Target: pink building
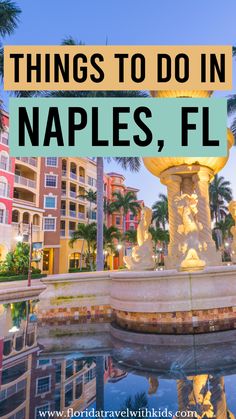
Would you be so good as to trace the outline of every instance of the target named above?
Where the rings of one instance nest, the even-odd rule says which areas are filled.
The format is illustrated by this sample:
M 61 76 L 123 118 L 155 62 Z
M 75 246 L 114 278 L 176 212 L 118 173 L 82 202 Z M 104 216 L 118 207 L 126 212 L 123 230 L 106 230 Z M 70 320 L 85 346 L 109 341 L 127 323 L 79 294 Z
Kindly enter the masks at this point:
M 9 131 L 9 119 L 7 114 L 3 111 L 2 119 L 3 129 L 0 134 L 0 235 L 1 239 L 0 250 L 0 259 L 2 259 L 11 248 L 11 230 L 12 212 L 13 194 L 14 182 L 15 160 L 14 158 L 10 158 L 9 153 L 9 141 L 8 137 Z

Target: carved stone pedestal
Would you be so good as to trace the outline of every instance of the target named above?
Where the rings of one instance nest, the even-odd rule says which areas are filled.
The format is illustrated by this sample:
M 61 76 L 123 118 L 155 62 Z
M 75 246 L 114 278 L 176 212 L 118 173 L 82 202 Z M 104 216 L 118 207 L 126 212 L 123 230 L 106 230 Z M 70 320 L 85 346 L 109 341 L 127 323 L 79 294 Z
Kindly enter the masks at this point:
M 168 197 L 170 242 L 168 248 L 168 255 L 165 261 L 167 269 L 177 268 L 183 270 L 194 270 L 201 269 L 207 266 L 219 265 L 221 261 L 220 254 L 216 252 L 215 244 L 212 238 L 209 198 L 209 184 L 214 175 L 211 169 L 197 165 L 183 165 L 165 170 L 161 175 L 161 182 L 167 186 Z

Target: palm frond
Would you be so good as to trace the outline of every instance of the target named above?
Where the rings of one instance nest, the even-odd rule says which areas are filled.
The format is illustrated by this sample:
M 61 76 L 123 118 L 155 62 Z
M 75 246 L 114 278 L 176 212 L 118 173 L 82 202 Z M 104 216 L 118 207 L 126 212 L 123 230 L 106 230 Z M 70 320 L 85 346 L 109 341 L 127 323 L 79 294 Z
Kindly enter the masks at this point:
M 113 159 L 125 170 L 129 170 L 132 172 L 137 172 L 140 170 L 141 166 L 141 159 L 138 157 L 117 157 Z
M 6 35 L 10 35 L 13 33 L 17 26 L 19 22 L 19 18 L 21 13 L 21 10 L 14 1 L 10 0 L 1 0 L 0 3 L 0 36 L 5 37 Z

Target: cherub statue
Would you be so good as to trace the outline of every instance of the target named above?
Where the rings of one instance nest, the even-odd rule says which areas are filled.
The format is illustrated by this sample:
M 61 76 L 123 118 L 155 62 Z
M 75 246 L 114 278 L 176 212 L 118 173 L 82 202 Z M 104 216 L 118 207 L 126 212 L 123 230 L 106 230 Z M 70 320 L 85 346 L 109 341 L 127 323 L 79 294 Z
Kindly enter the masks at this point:
M 153 245 L 151 235 L 149 229 L 152 219 L 152 210 L 147 207 L 143 207 L 141 214 L 141 219 L 137 229 L 137 239 L 138 245 L 133 247 L 132 250 L 131 256 L 124 256 L 124 262 L 129 270 L 153 270 L 155 266 L 154 256 L 153 249 Z
M 178 213 L 181 215 L 183 224 L 179 225 L 177 230 L 180 235 L 184 236 L 182 241 L 179 246 L 181 251 L 185 256 L 179 268 L 183 270 L 188 270 L 203 269 L 205 265 L 204 261 L 200 259 L 197 252 L 202 248 L 201 244 L 199 240 L 199 232 L 202 228 L 202 225 L 198 221 L 196 216 L 198 212 L 198 197 L 195 193 L 190 195 L 185 193 L 184 193 L 175 199 L 176 204 Z

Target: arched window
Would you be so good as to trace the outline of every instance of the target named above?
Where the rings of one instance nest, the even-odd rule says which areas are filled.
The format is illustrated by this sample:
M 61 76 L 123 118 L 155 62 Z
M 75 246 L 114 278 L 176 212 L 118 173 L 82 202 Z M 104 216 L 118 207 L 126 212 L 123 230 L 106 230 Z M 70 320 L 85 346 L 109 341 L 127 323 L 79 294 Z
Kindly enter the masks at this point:
M 34 214 L 33 217 L 33 225 L 38 226 L 40 225 L 40 218 L 38 214 Z
M 17 223 L 19 223 L 20 215 L 18 210 L 13 210 L 12 215 L 12 222 Z
M 9 170 L 9 154 L 5 151 L 1 151 L 0 156 L 0 169 L 7 171 Z
M 62 160 L 62 175 L 65 176 L 66 175 L 67 167 L 67 161 L 66 160 Z
M 28 212 L 24 212 L 23 215 L 23 224 L 29 224 L 30 216 Z
M 3 197 L 8 197 L 9 195 L 9 191 L 8 182 L 6 178 L 2 176 L 0 178 L 0 196 Z

